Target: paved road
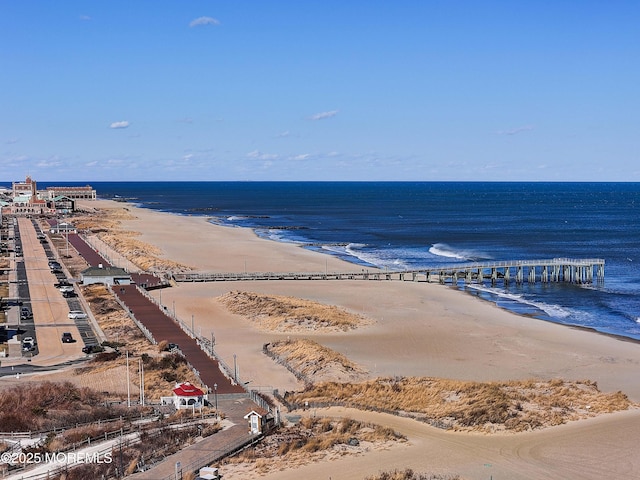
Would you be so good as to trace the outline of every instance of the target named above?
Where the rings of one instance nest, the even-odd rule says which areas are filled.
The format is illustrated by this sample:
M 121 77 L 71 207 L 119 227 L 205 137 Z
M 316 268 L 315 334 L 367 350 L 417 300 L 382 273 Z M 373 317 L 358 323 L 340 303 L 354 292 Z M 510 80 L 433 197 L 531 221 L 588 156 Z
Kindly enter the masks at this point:
M 84 356 L 81 350 L 85 343 L 80 340 L 72 343 L 61 343 L 62 332 L 70 332 L 75 340 L 79 340 L 80 333 L 73 320 L 68 319 L 69 307 L 68 302 L 54 286 L 58 279 L 49 269 L 47 255 L 41 243 L 37 237 L 36 229 L 29 218 L 19 218 L 18 223 L 23 252 L 23 257 L 28 285 L 28 291 L 33 317 L 33 324 L 35 328 L 35 336 L 38 346 L 38 355 L 33 357 L 33 362 L 40 364 L 60 363 Z

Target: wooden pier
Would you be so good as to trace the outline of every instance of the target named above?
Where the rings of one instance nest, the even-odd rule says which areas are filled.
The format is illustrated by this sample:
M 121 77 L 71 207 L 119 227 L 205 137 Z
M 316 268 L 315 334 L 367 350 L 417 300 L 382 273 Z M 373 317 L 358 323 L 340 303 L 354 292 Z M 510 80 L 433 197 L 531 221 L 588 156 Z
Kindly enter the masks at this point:
M 605 259 L 583 259 L 555 258 L 544 260 L 524 260 L 446 265 L 415 270 L 383 271 L 363 268 L 359 271 L 347 272 L 285 272 L 195 273 L 182 273 L 173 275 L 175 282 L 197 282 L 287 280 L 392 280 L 437 283 L 457 283 L 460 279 L 467 283 L 482 283 L 489 282 L 493 284 L 500 282 L 506 285 L 513 281 L 517 284 L 543 282 L 541 283 L 560 282 L 583 284 L 600 283 L 604 282 Z

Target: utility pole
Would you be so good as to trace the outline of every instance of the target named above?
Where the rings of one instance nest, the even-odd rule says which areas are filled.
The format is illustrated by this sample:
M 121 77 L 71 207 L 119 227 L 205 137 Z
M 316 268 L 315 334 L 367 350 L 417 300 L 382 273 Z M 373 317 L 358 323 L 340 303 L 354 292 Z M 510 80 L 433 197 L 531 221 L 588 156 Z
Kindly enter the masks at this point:
M 126 350 L 126 372 L 127 392 L 127 403 L 129 408 L 131 407 L 130 390 L 130 382 L 129 361 L 129 357 L 128 350 Z

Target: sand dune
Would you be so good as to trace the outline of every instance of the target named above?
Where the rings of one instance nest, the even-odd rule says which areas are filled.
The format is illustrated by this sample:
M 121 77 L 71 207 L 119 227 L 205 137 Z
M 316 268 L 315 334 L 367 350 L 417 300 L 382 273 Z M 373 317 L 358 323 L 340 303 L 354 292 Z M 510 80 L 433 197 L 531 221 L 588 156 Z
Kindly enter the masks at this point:
M 640 344 L 596 333 L 518 316 L 444 286 L 424 283 L 371 281 L 259 281 L 251 282 L 183 284 L 162 291 L 162 302 L 182 319 L 205 337 L 215 335 L 217 351 L 229 365 L 236 361 L 243 381 L 250 381 L 252 386 L 293 390 L 303 387 L 288 370 L 271 362 L 262 352 L 262 344 L 290 338 L 308 338 L 341 354 L 362 367 L 373 378 L 380 376 L 427 376 L 480 381 L 520 379 L 541 379 L 592 380 L 605 392 L 623 391 L 632 401 L 640 401 L 640 385 L 637 374 L 640 363 Z M 634 410 L 620 414 L 610 414 L 537 433 L 511 435 L 509 439 L 467 436 L 439 431 L 424 434 L 425 425 L 403 419 L 401 428 L 414 433 L 412 449 L 392 449 L 383 453 L 339 460 L 334 469 L 326 470 L 327 465 L 304 467 L 300 472 L 275 474 L 264 478 L 336 478 L 360 479 L 384 469 L 410 467 L 431 472 L 459 473 L 470 478 L 580 478 L 601 478 L 604 471 L 619 479 L 639 478 L 640 462 L 631 454 L 640 435 L 640 411 Z M 202 217 L 174 216 L 126 205 L 134 218 L 121 220 L 124 229 L 142 233 L 137 238 L 158 247 L 166 258 L 201 271 L 229 272 L 262 271 L 358 271 L 357 266 L 291 245 L 259 239 L 250 230 L 212 225 Z M 369 318 L 370 324 L 349 331 L 331 332 L 275 333 L 256 329 L 250 320 L 228 310 L 214 299 L 234 290 L 297 297 L 337 306 Z M 122 204 L 106 201 L 88 203 L 90 207 L 122 208 Z M 377 418 L 391 424 L 401 420 L 386 416 Z M 351 415 L 368 415 L 349 411 Z

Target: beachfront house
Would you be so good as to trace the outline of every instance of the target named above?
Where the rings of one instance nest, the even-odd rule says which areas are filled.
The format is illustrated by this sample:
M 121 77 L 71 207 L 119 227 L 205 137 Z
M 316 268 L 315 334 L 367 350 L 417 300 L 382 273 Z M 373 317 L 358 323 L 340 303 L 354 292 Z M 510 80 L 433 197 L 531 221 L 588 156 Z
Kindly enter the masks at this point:
M 125 269 L 110 266 L 106 267 L 99 266 L 95 267 L 90 267 L 81 272 L 81 281 L 83 285 L 87 285 L 99 283 L 111 286 L 116 285 L 130 285 L 132 282 L 131 276 Z

